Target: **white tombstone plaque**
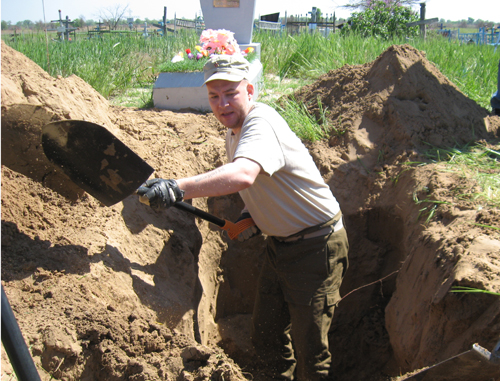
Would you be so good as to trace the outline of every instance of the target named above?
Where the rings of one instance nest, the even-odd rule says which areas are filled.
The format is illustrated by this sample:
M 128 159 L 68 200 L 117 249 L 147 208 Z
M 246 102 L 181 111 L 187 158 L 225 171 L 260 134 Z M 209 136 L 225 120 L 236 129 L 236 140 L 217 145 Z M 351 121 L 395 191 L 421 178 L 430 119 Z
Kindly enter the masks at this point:
M 251 44 L 252 40 L 253 25 L 255 16 L 255 4 L 256 0 L 200 0 L 202 10 L 206 29 L 225 29 L 235 33 L 235 38 L 238 44 Z

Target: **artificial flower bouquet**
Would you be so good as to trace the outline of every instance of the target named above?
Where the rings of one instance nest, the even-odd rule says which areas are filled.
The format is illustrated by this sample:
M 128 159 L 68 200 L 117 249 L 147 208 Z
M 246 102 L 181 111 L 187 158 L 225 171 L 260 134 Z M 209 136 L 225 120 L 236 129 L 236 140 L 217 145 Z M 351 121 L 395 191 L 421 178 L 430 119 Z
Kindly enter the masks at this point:
M 214 55 L 221 55 L 225 54 L 230 55 L 239 54 L 245 57 L 247 60 L 252 61 L 255 57 L 255 53 L 253 48 L 249 46 L 246 50 L 241 50 L 235 38 L 233 32 L 223 29 L 216 30 L 208 29 L 203 31 L 200 37 L 199 44 L 192 49 L 188 48 L 183 51 L 178 52 L 170 61 L 160 67 L 160 71 L 201 71 L 204 65 L 209 58 Z

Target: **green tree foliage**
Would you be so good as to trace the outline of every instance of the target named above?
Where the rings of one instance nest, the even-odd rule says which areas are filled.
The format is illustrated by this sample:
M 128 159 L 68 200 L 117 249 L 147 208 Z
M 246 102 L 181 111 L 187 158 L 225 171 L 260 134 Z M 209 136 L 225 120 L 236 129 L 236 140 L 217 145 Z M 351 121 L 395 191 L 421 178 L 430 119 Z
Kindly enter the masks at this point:
M 16 25 L 17 26 L 21 28 L 30 29 L 35 24 L 30 20 L 25 19 L 27 20 L 17 22 Z
M 316 20 L 319 21 L 321 20 L 323 15 L 321 9 L 319 8 L 317 8 L 316 13 Z
M 81 27 L 85 26 L 85 22 L 84 20 L 80 18 L 77 18 L 73 20 L 73 24 L 72 26 L 77 28 L 81 28 Z
M 419 15 L 409 7 L 402 6 L 398 1 L 386 0 L 377 0 L 370 2 L 368 7 L 362 12 L 355 12 L 348 20 L 348 24 L 341 29 L 341 33 L 345 35 L 353 32 L 367 38 L 371 36 L 385 39 L 389 39 L 399 37 L 410 37 L 418 35 L 418 27 L 407 27 L 406 24 L 410 22 L 419 21 Z
M 342 7 L 354 10 L 359 10 L 357 9 L 364 10 L 370 8 L 374 0 L 349 0 L 348 4 L 342 6 Z M 397 1 L 400 5 L 409 6 L 415 5 L 422 2 L 422 0 L 399 0 Z M 394 2 L 396 1 L 392 1 L 390 2 Z

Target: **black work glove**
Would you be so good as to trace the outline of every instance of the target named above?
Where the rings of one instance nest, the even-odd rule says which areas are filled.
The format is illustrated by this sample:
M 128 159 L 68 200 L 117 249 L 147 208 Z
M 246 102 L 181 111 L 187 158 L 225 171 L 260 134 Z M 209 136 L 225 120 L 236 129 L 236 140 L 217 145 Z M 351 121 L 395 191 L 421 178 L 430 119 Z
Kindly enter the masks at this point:
M 238 236 L 238 241 L 242 242 L 247 240 L 261 233 L 260 229 L 255 225 L 253 225 L 242 231 Z M 239 223 L 238 222 L 246 219 L 250 219 L 252 218 L 249 212 L 247 211 L 243 211 L 240 216 L 236 221 L 235 223 Z
M 137 191 L 138 195 L 147 199 L 152 209 L 159 210 L 171 207 L 175 202 L 182 201 L 184 193 L 178 186 L 177 182 L 171 178 L 167 180 L 158 178 L 158 179 L 147 180 Z

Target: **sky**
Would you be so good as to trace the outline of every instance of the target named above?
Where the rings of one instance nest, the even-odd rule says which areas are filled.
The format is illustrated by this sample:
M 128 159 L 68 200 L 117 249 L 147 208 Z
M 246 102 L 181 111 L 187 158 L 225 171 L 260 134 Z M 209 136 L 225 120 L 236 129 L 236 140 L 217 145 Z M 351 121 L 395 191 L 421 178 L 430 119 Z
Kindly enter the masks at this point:
M 125 17 L 160 20 L 163 16 L 164 7 L 167 6 L 167 18 L 184 18 L 193 19 L 201 8 L 199 0 L 19 0 L 1 0 L 1 20 L 10 21 L 13 25 L 19 21 L 28 20 L 35 22 L 42 20 L 48 21 L 59 19 L 59 9 L 64 20 L 68 16 L 70 20 L 82 17 L 98 21 L 100 12 L 105 9 L 116 9 L 116 6 L 128 6 Z M 500 23 L 500 0 L 426 0 L 426 18 L 438 17 L 447 20 L 456 21 L 470 18 Z M 346 18 L 351 13 L 341 6 L 346 4 L 349 0 L 312 0 L 307 6 L 304 1 L 294 0 L 256 0 L 256 16 L 280 12 L 280 16 L 289 15 L 306 15 L 314 6 L 320 9 L 323 14 L 329 14 L 336 13 L 337 18 Z M 416 5 L 414 9 L 419 12 L 420 7 Z

